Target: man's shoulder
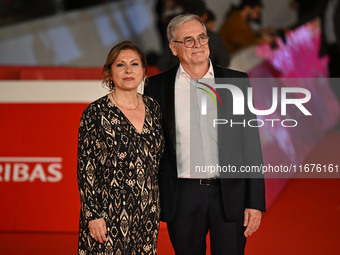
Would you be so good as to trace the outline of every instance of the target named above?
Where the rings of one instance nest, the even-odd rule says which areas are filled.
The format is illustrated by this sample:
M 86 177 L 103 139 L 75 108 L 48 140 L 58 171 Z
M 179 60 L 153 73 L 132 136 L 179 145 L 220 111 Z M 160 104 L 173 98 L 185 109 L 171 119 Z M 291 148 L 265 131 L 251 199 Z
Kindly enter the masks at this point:
M 228 19 L 230 20 L 228 21 L 233 21 L 241 19 L 242 21 L 242 18 L 241 11 L 237 9 L 233 10 L 232 10 L 227 18 Z
M 215 76 L 215 78 L 225 78 L 223 77 L 230 78 L 247 78 L 248 76 L 248 74 L 244 72 L 231 69 L 222 67 L 217 65 L 213 65 Z
M 148 80 L 147 85 L 144 91 L 145 94 L 152 97 L 157 97 L 161 94 L 165 93 L 166 88 L 173 86 L 174 86 L 176 74 L 177 73 L 178 65 L 169 70 L 153 76 L 149 77 Z
M 156 75 L 152 76 L 148 78 L 148 82 L 146 92 L 147 94 L 153 91 L 163 90 L 164 88 L 165 87 L 171 85 L 173 82 L 174 84 L 176 73 L 177 73 L 178 65 L 168 70 Z
M 173 76 L 173 78 L 176 74 L 178 67 L 178 65 L 175 66 L 168 70 L 155 75 L 148 78 L 150 82 L 153 81 L 157 81 L 166 79 Z

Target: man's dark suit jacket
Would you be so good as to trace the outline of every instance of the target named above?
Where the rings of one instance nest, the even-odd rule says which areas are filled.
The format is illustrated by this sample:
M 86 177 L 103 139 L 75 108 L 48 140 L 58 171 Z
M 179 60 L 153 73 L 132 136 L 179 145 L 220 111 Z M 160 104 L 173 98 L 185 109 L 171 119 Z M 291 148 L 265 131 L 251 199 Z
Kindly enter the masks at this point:
M 178 67 L 178 65 L 168 71 L 149 78 L 149 82 L 145 90 L 145 94 L 157 100 L 160 104 L 162 113 L 164 134 L 166 143 L 164 153 L 160 163 L 159 180 L 161 207 L 161 220 L 168 222 L 174 220 L 176 208 L 178 180 L 177 173 L 176 150 L 175 107 L 174 103 L 175 87 L 175 78 Z M 218 132 L 219 160 L 219 164 L 227 166 L 229 165 L 239 167 L 243 165 L 258 165 L 262 164 L 262 155 L 258 129 L 236 125 L 231 128 L 230 125 L 219 125 Z M 260 178 L 221 178 L 221 187 L 225 217 L 227 221 L 234 221 L 243 220 L 245 208 L 251 208 L 265 211 L 265 193 L 264 180 L 260 174 Z M 256 116 L 250 113 L 245 105 L 245 116 L 232 116 L 232 100 L 231 93 L 228 94 L 226 88 L 221 91 L 217 90 L 222 100 L 224 109 L 218 108 L 218 118 L 242 122 L 243 119 L 256 119 Z M 235 80 L 230 80 L 230 84 L 237 85 L 246 95 L 246 91 L 249 84 L 247 74 L 223 68 L 213 65 L 215 78 L 221 77 L 230 78 L 242 78 Z

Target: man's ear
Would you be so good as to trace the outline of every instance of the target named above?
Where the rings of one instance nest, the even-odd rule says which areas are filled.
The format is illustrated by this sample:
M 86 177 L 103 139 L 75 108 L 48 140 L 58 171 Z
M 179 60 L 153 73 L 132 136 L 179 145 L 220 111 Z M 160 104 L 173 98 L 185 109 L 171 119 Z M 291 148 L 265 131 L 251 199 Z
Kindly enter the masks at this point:
M 172 43 L 169 43 L 169 46 L 171 50 L 173 55 L 176 56 L 177 56 L 177 50 L 174 42 L 170 42 Z

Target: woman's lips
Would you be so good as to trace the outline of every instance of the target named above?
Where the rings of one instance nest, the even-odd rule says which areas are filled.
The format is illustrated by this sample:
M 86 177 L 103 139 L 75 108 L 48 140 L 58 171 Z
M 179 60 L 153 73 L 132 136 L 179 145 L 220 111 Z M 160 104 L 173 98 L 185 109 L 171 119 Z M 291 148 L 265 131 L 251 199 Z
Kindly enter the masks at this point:
M 123 78 L 123 80 L 130 81 L 134 79 L 133 77 L 127 77 Z

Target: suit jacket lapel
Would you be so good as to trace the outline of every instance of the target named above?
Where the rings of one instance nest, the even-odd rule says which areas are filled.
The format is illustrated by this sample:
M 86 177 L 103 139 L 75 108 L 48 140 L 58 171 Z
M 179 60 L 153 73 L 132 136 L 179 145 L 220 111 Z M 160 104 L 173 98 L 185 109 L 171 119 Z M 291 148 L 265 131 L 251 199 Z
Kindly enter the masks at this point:
M 166 100 L 165 101 L 166 107 L 166 111 L 167 111 L 165 115 L 167 116 L 166 124 L 171 142 L 172 148 L 174 150 L 176 150 L 176 132 L 175 111 L 175 81 L 177 70 L 179 66 L 180 65 L 176 65 L 175 67 L 170 70 L 169 70 L 168 74 L 166 78 L 165 95 Z
M 217 138 L 218 144 L 219 160 L 219 164 L 221 164 L 224 155 L 222 155 L 226 145 L 225 143 L 220 143 L 220 141 L 225 141 L 225 131 L 223 127 L 223 125 L 218 125 L 217 128 Z M 225 93 L 223 93 L 222 89 L 216 89 L 217 92 L 220 96 L 223 106 L 219 104 L 217 104 L 217 118 L 220 119 L 227 119 L 226 112 L 223 108 L 227 102 L 225 97 Z M 224 77 L 224 75 L 221 69 L 214 65 L 213 64 L 215 78 L 220 78 Z
M 214 73 L 215 80 L 217 78 L 224 78 L 225 76 L 222 70 L 222 69 L 215 65 L 213 65 Z M 225 112 L 220 104 L 218 104 L 217 107 L 218 107 L 217 112 L 217 118 L 220 119 L 226 119 Z M 224 94 L 218 92 L 221 91 L 221 89 L 217 89 L 217 91 L 220 96 Z M 219 131 L 221 125 L 219 125 L 218 128 Z M 225 105 L 225 101 L 223 100 L 222 101 Z

